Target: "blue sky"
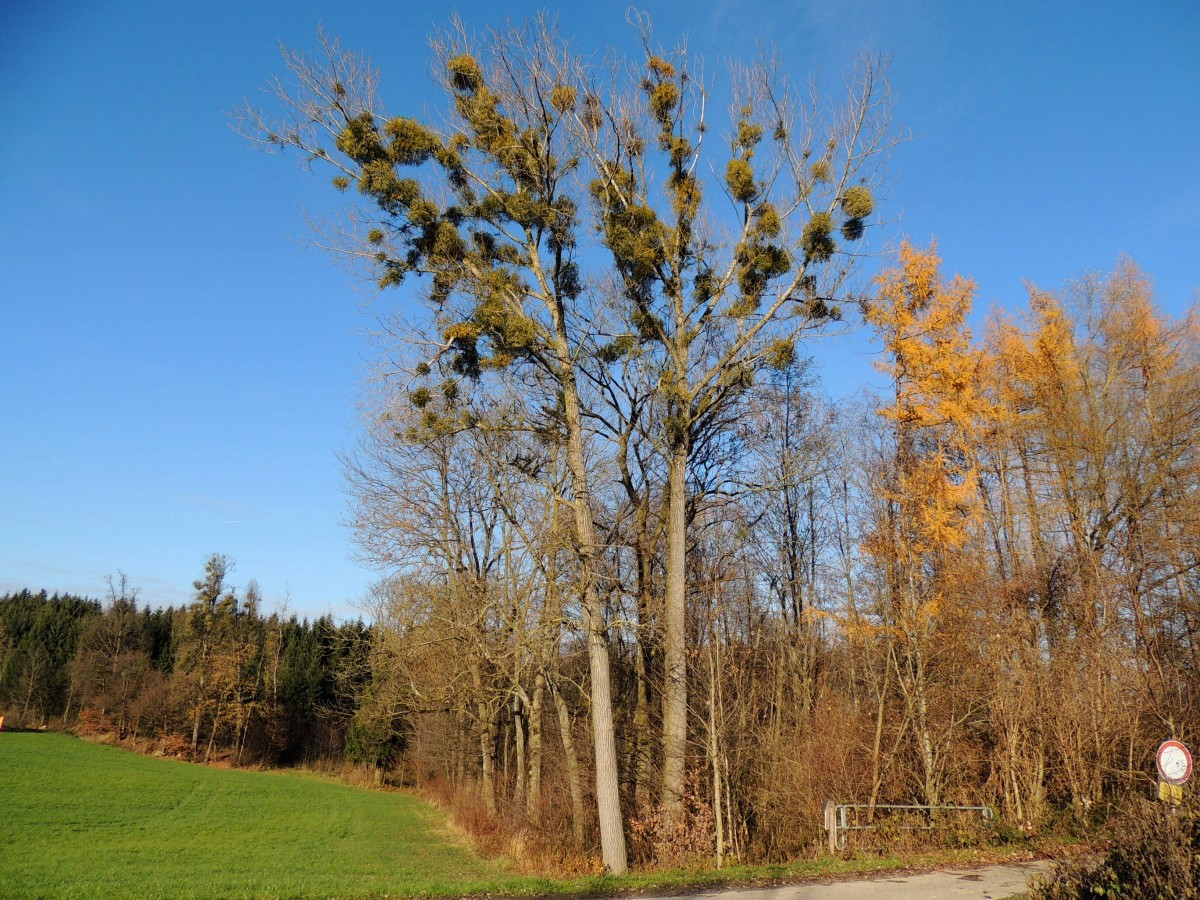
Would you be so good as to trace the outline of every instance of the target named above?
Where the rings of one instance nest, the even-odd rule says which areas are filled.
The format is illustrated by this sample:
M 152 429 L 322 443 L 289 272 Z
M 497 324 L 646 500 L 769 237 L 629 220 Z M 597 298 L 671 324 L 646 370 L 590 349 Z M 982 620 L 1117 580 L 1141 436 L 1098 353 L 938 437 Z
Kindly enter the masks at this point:
M 151 604 L 184 603 L 208 553 L 223 552 L 236 559 L 235 583 L 257 578 L 269 600 L 290 594 L 293 611 L 347 616 L 374 576 L 353 562 L 337 452 L 353 445 L 357 391 L 371 353 L 365 336 L 372 306 L 412 303 L 402 292 L 378 297 L 305 244 L 304 210 L 320 211 L 337 202 L 326 178 L 252 150 L 227 127 L 223 113 L 281 69 L 277 46 L 312 47 L 317 24 L 371 56 L 383 71 L 382 94 L 391 113 L 419 113 L 437 98 L 428 75 L 426 36 L 455 7 L 436 3 L 237 3 L 215 0 L 192 4 L 50 1 L 0 4 L 0 264 L 0 591 L 26 586 L 102 595 L 104 574 L 124 570 Z M 1117 2 L 915 2 L 767 2 L 643 3 L 664 43 L 685 34 L 714 70 L 722 58 L 749 58 L 760 43 L 773 44 L 798 78 L 816 68 L 829 83 L 864 44 L 891 56 L 898 119 L 913 136 L 894 156 L 884 212 L 919 243 L 937 236 L 947 267 L 977 279 L 981 307 L 1019 304 L 1027 279 L 1050 289 L 1087 270 L 1106 270 L 1127 253 L 1154 277 L 1163 306 L 1178 313 L 1196 299 L 1200 272 L 1200 3 L 1178 0 L 1142 7 Z M 584 49 L 633 45 L 622 3 L 564 5 L 560 25 Z M 817 352 L 829 380 L 851 386 L 869 377 L 869 349 L 860 336 L 830 341 Z M 457 4 L 467 22 L 481 25 L 536 13 L 545 3 Z

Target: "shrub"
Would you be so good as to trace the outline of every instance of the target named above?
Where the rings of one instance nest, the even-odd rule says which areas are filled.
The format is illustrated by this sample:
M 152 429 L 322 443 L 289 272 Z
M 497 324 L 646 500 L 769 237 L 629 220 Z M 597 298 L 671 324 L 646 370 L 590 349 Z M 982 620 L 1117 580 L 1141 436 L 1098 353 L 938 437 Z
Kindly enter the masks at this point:
M 345 749 L 346 758 L 353 764 L 382 768 L 390 767 L 406 745 L 404 727 L 402 719 L 383 716 L 371 716 L 360 709 L 351 722 L 347 733 Z
M 108 734 L 114 730 L 110 718 L 104 715 L 103 711 L 95 708 L 86 708 L 80 712 L 75 728 L 76 733 L 81 736 L 93 738 Z
M 1090 897 L 1155 898 L 1200 898 L 1200 816 L 1193 808 L 1182 808 L 1174 812 L 1163 804 L 1143 801 L 1126 813 L 1116 826 L 1111 847 L 1102 855 L 1062 863 L 1049 875 L 1040 879 L 1029 895 L 1038 900 L 1061 900 Z

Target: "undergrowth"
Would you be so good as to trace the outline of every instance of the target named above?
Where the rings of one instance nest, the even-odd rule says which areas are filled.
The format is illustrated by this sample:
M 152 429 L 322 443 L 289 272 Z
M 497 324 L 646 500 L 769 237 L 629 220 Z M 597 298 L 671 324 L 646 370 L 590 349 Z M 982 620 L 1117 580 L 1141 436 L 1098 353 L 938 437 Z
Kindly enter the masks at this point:
M 1200 812 L 1193 805 L 1175 810 L 1163 803 L 1143 800 L 1134 804 L 1112 824 L 1113 839 L 1097 854 L 1086 855 L 1060 863 L 1051 874 L 1040 879 L 1030 895 L 1036 900 L 1066 900 L 1097 897 L 1147 898 L 1174 898 L 1178 900 L 1200 900 Z

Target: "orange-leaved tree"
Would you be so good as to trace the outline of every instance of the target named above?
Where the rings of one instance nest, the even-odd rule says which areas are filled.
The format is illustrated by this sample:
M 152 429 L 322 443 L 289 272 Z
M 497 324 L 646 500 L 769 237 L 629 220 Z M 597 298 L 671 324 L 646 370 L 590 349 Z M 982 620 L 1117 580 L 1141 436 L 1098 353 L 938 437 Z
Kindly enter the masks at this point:
M 971 715 L 970 703 L 958 698 L 946 708 L 935 708 L 931 669 L 935 664 L 935 638 L 949 606 L 959 594 L 962 571 L 958 553 L 968 544 L 978 513 L 978 471 L 974 444 L 988 405 L 977 388 L 980 359 L 965 321 L 973 303 L 974 283 L 957 276 L 948 282 L 941 276 L 936 246 L 921 250 L 906 242 L 900 247 L 898 263 L 875 279 L 879 292 L 863 311 L 884 345 L 886 359 L 878 366 L 891 377 L 894 393 L 878 410 L 890 424 L 891 466 L 882 489 L 882 515 L 866 545 L 885 576 L 881 615 L 895 644 L 889 651 L 917 745 L 924 802 L 940 803 L 950 740 L 955 729 Z

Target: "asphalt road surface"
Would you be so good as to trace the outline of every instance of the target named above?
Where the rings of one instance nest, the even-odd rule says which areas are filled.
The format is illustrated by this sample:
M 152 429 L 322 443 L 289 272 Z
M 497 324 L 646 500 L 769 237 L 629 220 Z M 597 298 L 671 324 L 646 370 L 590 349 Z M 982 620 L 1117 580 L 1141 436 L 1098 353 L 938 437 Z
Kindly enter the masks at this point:
M 808 884 L 714 892 L 687 896 L 675 900 L 865 900 L 869 898 L 897 898 L 901 900 L 982 900 L 998 900 L 1025 893 L 1030 876 L 1047 872 L 1051 865 L 1046 861 L 1022 864 L 1000 865 L 974 869 L 964 868 L 909 875 L 895 873 L 874 879 L 821 884 Z

